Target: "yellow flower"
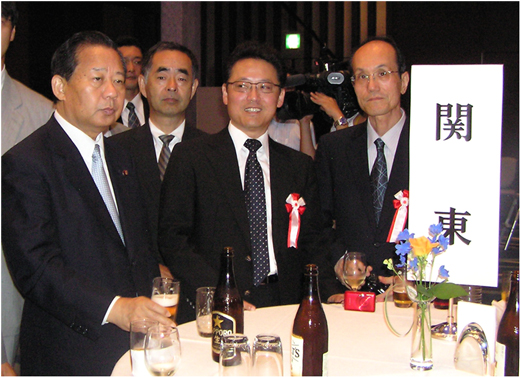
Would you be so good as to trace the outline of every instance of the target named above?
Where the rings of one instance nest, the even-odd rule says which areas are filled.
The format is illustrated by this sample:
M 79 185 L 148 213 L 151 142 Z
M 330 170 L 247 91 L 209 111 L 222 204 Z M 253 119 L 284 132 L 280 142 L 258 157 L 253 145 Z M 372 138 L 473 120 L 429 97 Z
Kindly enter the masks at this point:
M 433 248 L 438 246 L 440 244 L 436 243 L 431 243 L 429 239 L 427 237 L 423 236 L 419 238 L 410 238 L 409 241 L 412 247 L 414 253 L 416 257 L 421 257 L 426 256 L 430 253 Z

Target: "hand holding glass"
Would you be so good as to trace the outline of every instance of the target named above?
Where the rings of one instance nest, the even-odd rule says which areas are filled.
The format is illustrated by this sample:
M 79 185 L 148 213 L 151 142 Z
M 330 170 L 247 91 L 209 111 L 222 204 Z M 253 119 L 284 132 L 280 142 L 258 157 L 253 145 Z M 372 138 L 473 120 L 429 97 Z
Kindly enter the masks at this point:
M 145 358 L 145 362 L 149 372 L 153 375 L 158 376 L 170 376 L 175 373 L 180 363 L 181 357 L 181 348 L 179 334 L 177 328 L 172 326 L 166 326 L 158 324 L 149 329 L 145 338 L 144 348 Z
M 165 277 L 156 277 L 153 281 L 153 288 L 151 300 L 155 302 L 162 306 L 167 308 L 170 313 L 170 318 L 174 321 L 176 321 L 176 317 L 179 298 L 180 290 L 180 283 L 178 280 Z
M 367 269 L 365 257 L 365 254 L 360 252 L 347 252 L 343 257 L 343 278 L 347 287 L 352 290 L 356 291 L 364 284 L 366 276 Z

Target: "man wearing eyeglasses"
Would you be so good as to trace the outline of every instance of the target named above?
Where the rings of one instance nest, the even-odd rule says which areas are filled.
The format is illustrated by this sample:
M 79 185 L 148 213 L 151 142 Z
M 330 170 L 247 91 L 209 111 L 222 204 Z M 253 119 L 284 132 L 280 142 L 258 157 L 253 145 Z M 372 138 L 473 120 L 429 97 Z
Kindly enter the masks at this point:
M 321 137 L 316 157 L 316 163 L 322 209 L 327 226 L 328 238 L 331 243 L 331 261 L 336 264 L 336 274 L 340 276 L 341 264 L 340 260 L 345 251 L 353 251 L 364 252 L 375 274 L 379 276 L 390 274 L 382 260 L 395 257 L 395 244 L 387 241 L 392 227 L 395 211 L 393 203 L 394 195 L 403 190 L 408 190 L 409 178 L 408 150 L 409 130 L 407 117 L 401 106 L 401 97 L 407 90 L 409 78 L 402 55 L 394 41 L 388 37 L 375 37 L 362 44 L 353 55 L 351 63 L 353 75 L 351 78 L 360 107 L 368 116 L 368 120 L 356 126 Z
M 275 305 L 299 303 L 303 268 L 306 263 L 315 262 L 314 253 L 321 222 L 316 179 L 312 159 L 300 152 L 293 150 L 270 139 L 267 130 L 277 108 L 283 104 L 285 76 L 279 56 L 267 46 L 249 42 L 236 47 L 228 62 L 225 82 L 222 86 L 223 102 L 227 106 L 230 122 L 220 133 L 181 143 L 172 153 L 172 161 L 166 173 L 162 186 L 159 234 L 159 246 L 164 259 L 174 275 L 181 280 L 181 285 L 191 300 L 195 299 L 195 288 L 202 286 L 215 286 L 218 280 L 221 250 L 228 245 L 234 248 L 234 267 L 236 282 L 247 309 Z M 295 194 L 306 203 L 297 215 L 292 212 Z M 289 240 L 290 218 L 291 212 L 295 221 L 291 233 L 294 237 Z

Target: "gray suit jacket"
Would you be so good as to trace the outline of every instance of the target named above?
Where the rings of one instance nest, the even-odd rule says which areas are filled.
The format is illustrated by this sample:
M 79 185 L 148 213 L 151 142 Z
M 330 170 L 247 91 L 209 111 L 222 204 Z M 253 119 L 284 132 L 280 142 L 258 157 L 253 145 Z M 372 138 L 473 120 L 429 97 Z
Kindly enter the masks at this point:
M 1 155 L 48 121 L 54 109 L 52 102 L 46 98 L 30 89 L 18 81 L 11 78 L 7 72 L 5 78 L 2 90 L 2 99 L 1 116 L 2 120 L 1 137 Z M 23 303 L 23 299 L 15 287 L 13 283 L 2 254 L 1 262 L 2 280 L 1 299 L 2 305 L 2 362 L 9 362 L 13 364 L 18 341 Z

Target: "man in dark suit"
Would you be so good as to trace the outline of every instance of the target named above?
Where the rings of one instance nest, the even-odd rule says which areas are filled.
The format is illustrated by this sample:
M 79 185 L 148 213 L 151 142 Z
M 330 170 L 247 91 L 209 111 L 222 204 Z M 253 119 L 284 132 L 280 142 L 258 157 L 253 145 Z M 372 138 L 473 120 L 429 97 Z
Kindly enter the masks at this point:
M 150 113 L 149 105 L 145 98 L 141 94 L 138 81 L 142 71 L 143 55 L 141 46 L 139 42 L 136 38 L 129 36 L 121 36 L 116 41 L 117 46 L 125 61 L 126 70 L 125 93 L 125 99 L 121 115 L 117 121 L 125 126 L 129 129 L 133 129 L 145 124 L 149 117 Z M 116 134 L 117 131 L 112 130 L 112 134 Z
M 266 46 L 246 42 L 236 48 L 227 63 L 226 82 L 222 85 L 223 101 L 227 107 L 231 122 L 221 132 L 180 144 L 172 153 L 173 160 L 168 169 L 162 186 L 159 228 L 159 248 L 168 266 L 181 283 L 190 299 L 194 300 L 196 288 L 203 286 L 215 286 L 218 280 L 220 256 L 223 247 L 232 246 L 235 252 L 234 262 L 235 278 L 246 308 L 298 303 L 301 297 L 301 284 L 304 265 L 316 259 L 316 242 L 320 229 L 320 217 L 317 184 L 311 158 L 269 139 L 267 130 L 277 108 L 283 104 L 285 75 L 278 54 Z M 305 203 L 305 210 L 296 215 L 292 209 L 298 195 Z M 301 221 L 299 226 L 291 227 L 292 243 L 289 238 L 290 213 Z M 259 221 L 252 220 L 253 211 L 247 205 L 256 206 Z M 247 147 L 257 143 L 256 153 Z M 258 178 L 254 185 L 250 176 L 255 174 Z M 291 203 L 289 213 L 286 206 L 287 202 Z M 254 235 L 255 230 L 262 236 Z
M 115 136 L 111 138 L 134 157 L 137 173 L 144 194 L 151 227 L 154 251 L 163 273 L 169 275 L 157 247 L 157 236 L 161 182 L 168 162 L 164 160 L 179 142 L 195 138 L 206 133 L 186 124 L 186 110 L 198 87 L 198 64 L 195 56 L 188 48 L 173 42 L 161 41 L 151 48 L 147 53 L 143 62 L 143 69 L 139 81 L 141 91 L 150 104 L 150 118 L 143 126 Z M 166 146 L 168 150 L 163 152 L 165 135 L 171 135 L 171 139 Z M 180 312 L 178 319 L 183 319 Z
M 172 325 L 168 310 L 150 300 L 152 279 L 159 274 L 159 268 L 151 252 L 151 242 L 138 182 L 131 158 L 103 137 L 103 133 L 119 116 L 123 104 L 125 72 L 122 58 L 109 38 L 98 32 L 82 32 L 76 34 L 59 47 L 52 59 L 52 90 L 58 100 L 55 114 L 48 122 L 2 156 L 2 242 L 7 262 L 15 282 L 25 299 L 20 338 L 21 352 L 21 374 L 26 375 L 109 375 L 118 359 L 128 350 L 129 325 L 133 319 L 148 318 Z
M 336 264 L 336 272 L 339 276 L 340 263 L 336 263 L 346 250 L 364 252 L 376 275 L 388 275 L 389 271 L 383 264 L 384 259 L 395 257 L 395 245 L 390 236 L 395 212 L 394 203 L 395 195 L 401 191 L 408 190 L 409 170 L 408 158 L 409 128 L 406 115 L 400 106 L 401 95 L 407 91 L 409 77 L 402 55 L 392 39 L 385 37 L 378 37 L 364 43 L 354 54 L 351 61 L 353 84 L 360 107 L 368 116 L 367 122 L 323 136 L 320 141 L 316 156 L 316 164 L 322 209 L 328 229 L 331 246 L 331 261 Z M 377 171 L 385 173 L 378 176 L 384 181 L 376 181 Z M 379 190 L 380 195 L 374 193 L 374 186 Z M 377 143 L 382 146 L 379 153 Z

